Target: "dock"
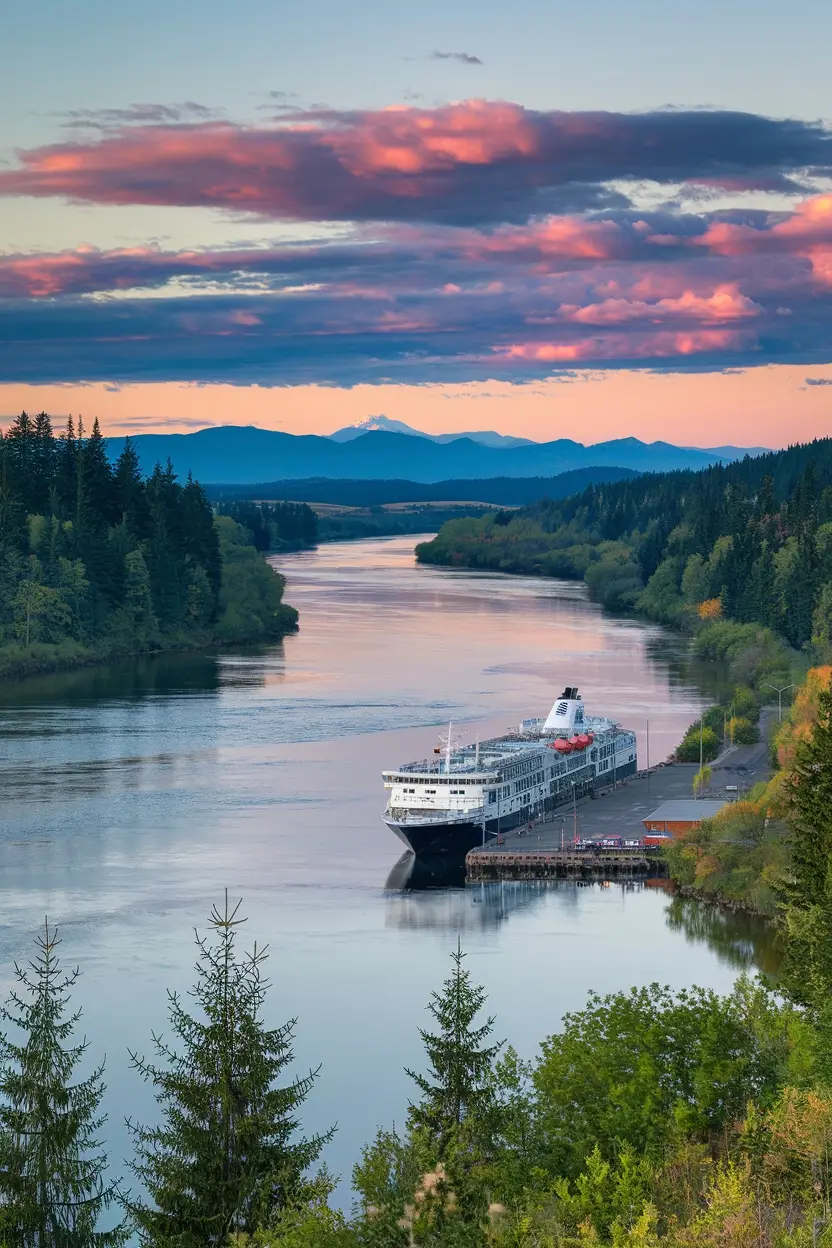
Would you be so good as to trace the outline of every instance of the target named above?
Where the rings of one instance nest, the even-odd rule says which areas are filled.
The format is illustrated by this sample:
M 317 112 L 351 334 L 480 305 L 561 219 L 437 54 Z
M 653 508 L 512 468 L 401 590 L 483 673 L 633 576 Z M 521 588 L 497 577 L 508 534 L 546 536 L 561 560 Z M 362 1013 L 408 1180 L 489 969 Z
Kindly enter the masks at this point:
M 478 849 L 470 852 L 466 859 L 466 878 L 472 881 L 570 879 L 596 879 L 638 877 L 662 874 L 661 850 L 620 848 L 534 850 L 526 853 L 503 849 Z
M 575 841 L 598 842 L 607 839 L 638 840 L 645 834 L 643 820 L 665 801 L 693 797 L 693 780 L 699 765 L 674 763 L 658 766 L 572 803 L 565 804 L 545 818 L 491 840 L 467 853 L 466 876 L 469 880 L 520 880 L 629 878 L 661 875 L 665 871 L 661 849 L 596 847 L 576 848 Z M 712 785 L 703 798 L 737 798 L 746 789 L 769 775 L 761 747 L 748 747 L 728 752 L 713 765 Z

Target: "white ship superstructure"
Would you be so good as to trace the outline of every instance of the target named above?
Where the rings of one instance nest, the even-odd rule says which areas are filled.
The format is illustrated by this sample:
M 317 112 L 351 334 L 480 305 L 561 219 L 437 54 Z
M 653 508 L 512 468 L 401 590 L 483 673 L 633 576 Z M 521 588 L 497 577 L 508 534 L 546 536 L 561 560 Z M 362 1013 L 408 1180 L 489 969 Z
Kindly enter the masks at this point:
M 428 760 L 410 763 L 382 774 L 389 795 L 384 821 L 414 853 L 463 852 L 485 840 L 523 824 L 593 790 L 635 773 L 637 766 L 636 735 L 608 718 L 588 716 L 577 688 L 567 686 L 546 719 L 523 720 L 515 733 L 461 747 L 454 744 L 450 728 L 439 754 Z

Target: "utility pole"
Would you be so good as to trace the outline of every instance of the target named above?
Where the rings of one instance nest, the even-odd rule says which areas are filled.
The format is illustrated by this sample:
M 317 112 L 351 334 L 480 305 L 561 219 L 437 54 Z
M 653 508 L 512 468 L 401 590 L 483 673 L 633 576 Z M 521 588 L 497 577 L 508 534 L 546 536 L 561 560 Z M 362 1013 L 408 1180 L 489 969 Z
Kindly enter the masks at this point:
M 778 688 L 767 682 L 764 682 L 764 687 L 769 687 L 778 693 L 778 723 L 782 722 L 782 694 L 790 689 L 795 687 L 794 683 Z

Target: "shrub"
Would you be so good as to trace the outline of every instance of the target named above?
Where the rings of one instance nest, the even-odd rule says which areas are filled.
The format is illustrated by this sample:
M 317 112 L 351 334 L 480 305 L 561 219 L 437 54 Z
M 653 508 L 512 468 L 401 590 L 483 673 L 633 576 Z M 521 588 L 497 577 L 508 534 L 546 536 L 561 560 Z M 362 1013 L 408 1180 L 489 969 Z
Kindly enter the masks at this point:
M 698 720 L 688 731 L 676 751 L 677 760 L 681 762 L 698 762 L 701 756 L 704 762 L 709 762 L 716 758 L 719 750 L 719 739 L 713 729 L 707 726 L 702 727 L 700 747 L 700 728 Z
M 747 745 L 752 744 L 759 740 L 759 733 L 755 725 L 747 718 L 735 715 L 728 721 L 727 728 L 729 740 L 736 745 Z

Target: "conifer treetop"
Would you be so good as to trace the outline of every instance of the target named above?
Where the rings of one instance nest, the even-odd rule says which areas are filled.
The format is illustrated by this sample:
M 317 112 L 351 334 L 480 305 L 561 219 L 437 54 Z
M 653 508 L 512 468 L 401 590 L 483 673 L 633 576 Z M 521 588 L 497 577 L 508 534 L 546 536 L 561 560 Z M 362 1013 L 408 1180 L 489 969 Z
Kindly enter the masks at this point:
M 493 1063 L 503 1045 L 503 1041 L 489 1045 L 485 1043 L 493 1031 L 495 1019 L 490 1015 L 479 1027 L 473 1024 L 487 998 L 484 988 L 471 982 L 470 972 L 463 967 L 464 955 L 459 939 L 457 949 L 451 953 L 452 970 L 441 991 L 433 992 L 427 1008 L 438 1026 L 436 1033 L 420 1028 L 420 1033 L 429 1061 L 427 1076 L 407 1070 L 422 1095 L 419 1104 L 411 1104 L 409 1118 L 410 1128 L 425 1128 L 432 1137 L 443 1144 L 467 1116 L 487 1110 L 492 1097 L 490 1075 Z
M 46 917 L 43 930 L 36 938 L 36 953 L 24 967 L 14 964 L 17 985 L 0 1011 L 0 1017 L 20 1034 L 19 1043 L 0 1035 L 0 1203 L 13 1243 L 23 1248 L 59 1245 L 63 1248 L 120 1248 L 129 1235 L 125 1222 L 106 1232 L 96 1229 L 100 1216 L 122 1199 L 118 1183 L 106 1180 L 107 1160 L 98 1135 L 105 1119 L 99 1110 L 104 1091 L 102 1062 L 86 1079 L 72 1081 L 88 1047 L 87 1039 L 71 1042 L 82 1011 L 68 1012 L 71 994 L 79 975 L 78 968 L 65 974 L 58 959 L 59 936 Z

